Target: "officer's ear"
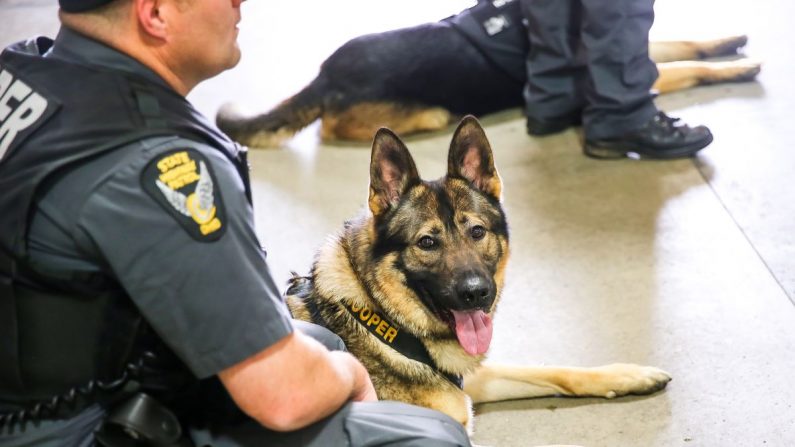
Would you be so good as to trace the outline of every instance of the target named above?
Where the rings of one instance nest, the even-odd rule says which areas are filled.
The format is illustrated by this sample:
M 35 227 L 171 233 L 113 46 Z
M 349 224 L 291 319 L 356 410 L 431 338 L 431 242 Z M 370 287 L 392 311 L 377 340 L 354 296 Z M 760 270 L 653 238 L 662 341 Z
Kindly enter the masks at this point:
M 134 13 L 138 23 L 147 35 L 159 40 L 165 40 L 168 36 L 168 23 L 170 18 L 176 10 L 175 1 L 152 0 L 133 0 L 134 8 Z

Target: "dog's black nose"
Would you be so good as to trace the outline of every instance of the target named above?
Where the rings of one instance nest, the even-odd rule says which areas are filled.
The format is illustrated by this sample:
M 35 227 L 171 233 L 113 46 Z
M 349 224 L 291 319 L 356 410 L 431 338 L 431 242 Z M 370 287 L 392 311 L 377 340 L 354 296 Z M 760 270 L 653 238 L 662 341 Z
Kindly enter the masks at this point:
M 482 308 L 490 306 L 493 299 L 492 287 L 490 281 L 482 275 L 474 274 L 469 274 L 460 279 L 457 283 L 456 288 L 456 292 L 460 300 L 469 308 Z

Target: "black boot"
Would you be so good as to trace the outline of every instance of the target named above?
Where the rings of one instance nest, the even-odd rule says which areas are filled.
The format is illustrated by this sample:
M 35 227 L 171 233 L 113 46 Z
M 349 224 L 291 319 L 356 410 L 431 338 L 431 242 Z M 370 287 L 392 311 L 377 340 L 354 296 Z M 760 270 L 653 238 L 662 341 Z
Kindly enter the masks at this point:
M 577 110 L 577 111 L 550 119 L 539 119 L 529 116 L 526 117 L 527 134 L 535 136 L 542 136 L 554 134 L 573 126 L 578 126 L 582 124 L 581 111 Z
M 597 158 L 624 158 L 630 153 L 634 153 L 644 158 L 671 159 L 689 157 L 708 145 L 712 142 L 713 136 L 707 127 L 703 126 L 690 127 L 683 123 L 678 123 L 679 118 L 671 118 L 661 111 L 639 129 L 614 138 L 598 139 L 586 139 L 584 150 L 586 155 Z

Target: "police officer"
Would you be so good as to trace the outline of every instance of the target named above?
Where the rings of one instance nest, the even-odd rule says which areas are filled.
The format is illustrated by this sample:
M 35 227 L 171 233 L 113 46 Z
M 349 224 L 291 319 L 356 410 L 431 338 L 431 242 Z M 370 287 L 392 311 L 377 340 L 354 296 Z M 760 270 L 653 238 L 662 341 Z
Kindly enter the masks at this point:
M 657 77 L 657 70 L 648 53 L 648 34 L 654 18 L 653 0 L 520 0 L 522 14 L 527 20 L 530 49 L 527 59 L 527 81 L 524 93 L 527 119 L 527 131 L 532 135 L 546 135 L 555 133 L 582 122 L 585 134 L 585 154 L 600 158 L 621 158 L 632 152 L 650 158 L 675 158 L 691 156 L 712 142 L 712 135 L 705 126 L 690 127 L 656 109 L 650 89 Z
M 0 251 L 0 446 L 129 445 L 129 436 L 146 445 L 422 445 L 470 445 L 463 427 L 441 413 L 396 402 L 378 402 L 367 372 L 354 357 L 338 349 L 341 342 L 325 329 L 292 321 L 271 278 L 254 230 L 245 152 L 204 119 L 184 98 L 198 83 L 236 65 L 240 56 L 236 40 L 242 0 L 60 0 L 62 28 L 54 41 L 42 37 L 10 46 L 0 56 Z

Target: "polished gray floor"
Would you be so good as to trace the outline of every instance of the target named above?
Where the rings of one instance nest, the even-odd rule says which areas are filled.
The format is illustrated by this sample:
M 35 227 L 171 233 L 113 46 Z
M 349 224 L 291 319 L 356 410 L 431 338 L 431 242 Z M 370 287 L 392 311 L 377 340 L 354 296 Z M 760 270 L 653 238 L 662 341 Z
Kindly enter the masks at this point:
M 658 2 L 653 38 L 693 38 L 742 33 L 751 37 L 744 53 L 765 63 L 756 83 L 707 86 L 658 98 L 659 107 L 690 122 L 710 125 L 716 141 L 694 159 L 668 162 L 596 161 L 582 156 L 577 130 L 546 138 L 528 138 L 518 110 L 483 119 L 505 186 L 505 204 L 511 224 L 513 252 L 491 352 L 491 360 L 514 363 L 592 365 L 620 361 L 657 365 L 675 376 L 666 390 L 652 396 L 615 399 L 538 399 L 483 405 L 477 409 L 475 441 L 494 446 L 528 446 L 556 443 L 592 446 L 795 446 L 795 226 L 795 120 L 791 117 L 795 106 L 795 53 L 792 49 L 794 6 L 790 1 L 670 0 Z M 321 60 L 351 36 L 442 18 L 470 4 L 462 0 L 346 1 L 256 1 L 245 3 L 240 40 L 245 57 L 238 67 L 198 87 L 189 97 L 210 117 L 221 103 L 233 101 L 255 111 L 264 110 L 296 91 L 313 77 Z M 292 270 L 306 273 L 316 248 L 347 219 L 362 209 L 367 194 L 368 146 L 320 144 L 316 124 L 279 149 L 254 150 L 251 156 L 258 232 L 269 253 L 273 273 L 282 284 Z M 37 33 L 52 35 L 57 28 L 52 0 L 0 0 L 0 44 Z M 450 132 L 407 139 L 424 177 L 442 175 Z

